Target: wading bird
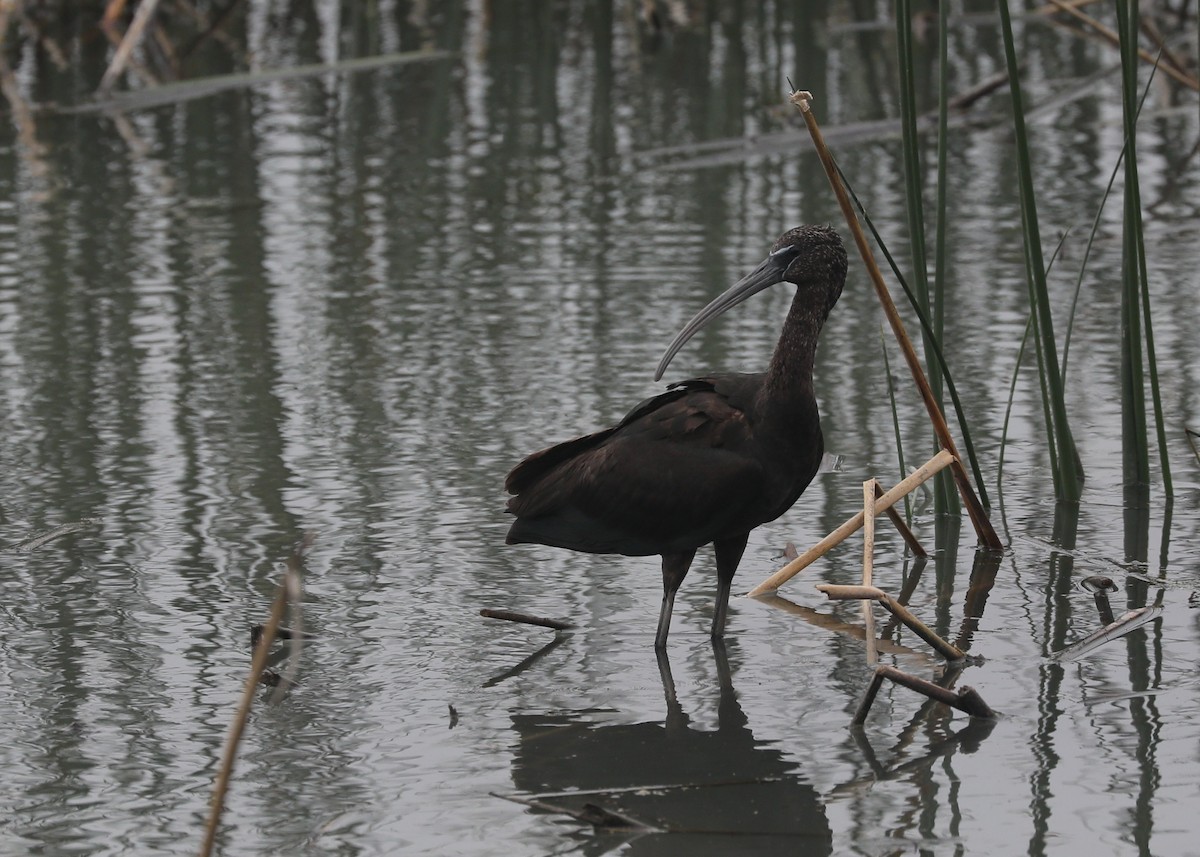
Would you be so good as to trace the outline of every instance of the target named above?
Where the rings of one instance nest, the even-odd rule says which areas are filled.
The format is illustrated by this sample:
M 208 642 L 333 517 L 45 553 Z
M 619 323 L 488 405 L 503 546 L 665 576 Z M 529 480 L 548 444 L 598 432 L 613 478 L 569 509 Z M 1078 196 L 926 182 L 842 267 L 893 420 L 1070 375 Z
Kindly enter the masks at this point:
M 718 586 L 711 636 L 723 637 L 730 587 L 752 529 L 781 515 L 793 505 L 814 477 L 824 452 L 811 374 L 820 330 L 843 289 L 848 259 L 839 235 L 829 227 L 803 226 L 783 233 L 762 264 L 699 312 L 674 339 L 656 368 L 656 382 L 680 348 L 706 323 L 760 291 L 786 281 L 797 288 L 767 372 L 753 374 L 717 373 L 672 384 L 668 391 L 638 404 L 616 426 L 550 447 L 527 457 L 507 475 L 508 511 L 517 517 L 506 537 L 507 544 L 536 543 L 585 552 L 636 556 L 661 555 L 664 592 L 655 644 L 656 649 L 665 648 L 676 593 L 699 547 L 712 542 L 715 550 Z

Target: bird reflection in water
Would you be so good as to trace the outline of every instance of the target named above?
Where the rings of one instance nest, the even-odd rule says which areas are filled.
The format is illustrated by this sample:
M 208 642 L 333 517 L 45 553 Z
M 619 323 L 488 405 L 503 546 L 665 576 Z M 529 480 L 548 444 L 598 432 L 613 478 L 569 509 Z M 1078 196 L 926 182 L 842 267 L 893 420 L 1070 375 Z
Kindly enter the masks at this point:
M 573 811 L 590 803 L 635 819 L 654 829 L 648 832 L 613 832 L 584 838 L 582 852 L 601 855 L 619 847 L 627 854 L 747 855 L 788 854 L 823 855 L 832 853 L 831 832 L 820 797 L 782 751 L 754 737 L 734 690 L 723 642 L 713 640 L 719 683 L 718 727 L 715 732 L 697 729 L 678 701 L 666 651 L 659 651 L 659 667 L 667 707 L 664 721 L 605 725 L 584 711 L 562 715 L 517 714 L 511 717 L 520 739 L 513 765 L 513 780 L 519 791 Z

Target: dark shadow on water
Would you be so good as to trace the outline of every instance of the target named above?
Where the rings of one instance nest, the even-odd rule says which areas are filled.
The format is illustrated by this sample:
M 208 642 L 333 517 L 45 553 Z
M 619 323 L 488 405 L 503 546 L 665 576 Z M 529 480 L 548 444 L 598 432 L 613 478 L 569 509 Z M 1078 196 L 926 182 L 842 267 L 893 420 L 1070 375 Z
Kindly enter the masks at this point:
M 509 669 L 487 680 L 482 686 L 486 688 L 492 687 L 506 680 L 522 673 L 541 660 L 552 651 L 564 642 L 566 638 L 562 633 L 556 633 L 554 637 L 540 648 Z
M 667 655 L 660 655 L 659 664 L 667 711 L 663 721 L 608 725 L 596 722 L 593 712 L 512 715 L 513 726 L 520 738 L 513 764 L 513 782 L 520 791 L 573 810 L 590 803 L 628 815 L 659 830 L 648 834 L 578 832 L 581 852 L 595 856 L 622 847 L 622 853 L 643 855 L 790 854 L 823 855 L 832 853 L 831 833 L 820 796 L 804 779 L 796 764 L 768 742 L 756 740 L 734 690 L 723 643 L 713 644 L 719 679 L 718 730 L 698 730 L 678 702 Z

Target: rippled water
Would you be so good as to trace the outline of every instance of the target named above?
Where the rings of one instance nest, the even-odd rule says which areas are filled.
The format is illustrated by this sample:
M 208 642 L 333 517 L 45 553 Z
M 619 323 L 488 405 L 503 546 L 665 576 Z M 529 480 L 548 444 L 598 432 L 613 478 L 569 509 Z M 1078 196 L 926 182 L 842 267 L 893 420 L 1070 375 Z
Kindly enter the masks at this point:
M 837 134 L 855 123 L 895 116 L 890 23 L 860 27 L 840 3 L 813 17 L 772 5 L 732 4 L 649 42 L 626 3 L 451 4 L 432 12 L 380 3 L 375 17 L 337 6 L 251 4 L 240 24 L 259 66 L 277 68 L 433 45 L 455 52 L 444 61 L 289 80 L 124 114 L 38 115 L 39 154 L 0 130 L 0 697 L 0 851 L 17 854 L 195 853 L 221 748 L 248 667 L 248 627 L 264 618 L 283 562 L 306 533 L 304 623 L 316 633 L 291 694 L 253 711 L 224 818 L 222 853 L 944 854 L 1189 853 L 1200 786 L 1200 613 L 1196 612 L 1198 469 L 1183 427 L 1198 428 L 1197 176 L 1195 99 L 1153 89 L 1139 140 L 1156 342 L 1177 500 L 1169 515 L 1157 480 L 1144 509 L 1125 508 L 1120 461 L 1119 338 L 1120 204 L 1110 200 L 1081 289 L 1068 368 L 1072 421 L 1089 480 L 1079 510 L 1054 506 L 1036 380 L 1023 374 L 1013 403 L 1001 498 L 994 483 L 1009 385 L 1027 314 L 1011 138 L 1002 125 L 958 131 L 952 139 L 948 351 L 983 457 L 1006 555 L 978 555 L 966 521 L 936 521 L 918 497 L 916 529 L 937 557 L 916 565 L 882 526 L 875 579 L 973 657 L 956 682 L 973 686 L 1002 717 L 985 724 L 886 687 L 861 734 L 846 728 L 868 681 L 857 604 L 829 605 L 811 584 L 858 580 L 862 543 L 852 540 L 784 588 L 785 604 L 734 599 L 726 653 L 709 644 L 713 560 L 703 551 L 677 603 L 667 663 L 650 646 L 662 587 L 656 558 L 599 557 L 504 544 L 504 473 L 531 450 L 611 422 L 654 389 L 652 367 L 683 320 L 761 259 L 776 235 L 799 222 L 841 222 L 824 178 L 779 94 L 785 74 L 817 93 L 819 117 L 884 236 L 898 249 L 907 234 L 896 137 Z M 823 336 L 817 379 L 827 447 L 845 457 L 841 470 L 821 475 L 792 512 L 753 533 L 735 588 L 744 591 L 780 566 L 785 544 L 809 545 L 855 512 L 864 478 L 896 481 L 897 464 L 876 300 L 858 264 Z M 1122 143 L 1115 74 L 1044 111 L 1032 127 L 1046 245 L 1071 228 L 1052 279 L 1060 340 L 1091 221 Z M 669 374 L 764 365 L 789 298 L 782 288 L 744 305 L 690 343 Z M 1108 49 L 1032 23 L 1022 31 L 1030 97 L 1040 103 L 1115 61 Z M 1101 626 L 1092 597 L 1077 582 L 1097 573 L 1121 585 L 1113 607 L 1161 606 L 1161 620 L 1074 661 L 1047 658 Z M 575 809 L 588 799 L 672 829 L 643 835 L 593 834 L 589 825 L 503 799 L 585 791 L 544 800 Z M 964 88 L 1002 65 L 990 19 L 966 19 L 951 33 L 955 80 Z M 18 76 L 29 100 L 69 102 L 78 83 L 27 54 Z M 921 642 L 887 624 L 888 661 L 929 678 L 943 669 Z M 931 453 L 921 405 L 902 381 L 900 414 L 909 464 Z M 479 608 L 500 606 L 574 621 L 570 635 L 480 619 Z M 999 97 L 976 108 L 985 116 L 1007 109 Z

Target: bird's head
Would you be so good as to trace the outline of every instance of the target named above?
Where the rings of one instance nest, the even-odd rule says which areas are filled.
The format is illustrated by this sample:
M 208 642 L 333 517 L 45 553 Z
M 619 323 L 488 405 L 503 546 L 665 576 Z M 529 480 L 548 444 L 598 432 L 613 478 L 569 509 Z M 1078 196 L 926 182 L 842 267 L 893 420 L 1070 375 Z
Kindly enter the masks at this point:
M 821 320 L 825 319 L 836 303 L 844 285 L 848 264 L 845 248 L 837 232 L 832 227 L 807 225 L 794 228 L 781 235 L 774 244 L 768 257 L 753 271 L 740 280 L 693 317 L 672 342 L 657 367 L 654 380 L 660 380 L 672 358 L 692 336 L 708 322 L 755 294 L 779 283 L 792 283 L 822 311 Z

